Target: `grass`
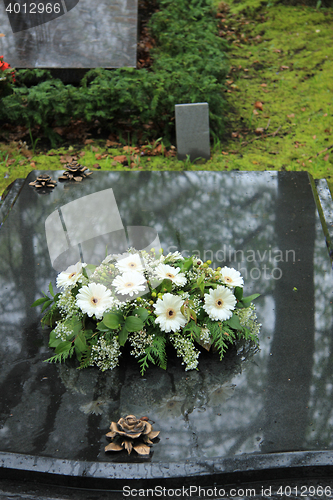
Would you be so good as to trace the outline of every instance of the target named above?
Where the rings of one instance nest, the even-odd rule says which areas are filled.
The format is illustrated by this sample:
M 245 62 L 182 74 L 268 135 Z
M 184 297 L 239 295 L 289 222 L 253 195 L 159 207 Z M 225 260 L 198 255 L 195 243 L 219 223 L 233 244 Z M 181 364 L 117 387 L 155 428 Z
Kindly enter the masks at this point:
M 16 178 L 25 177 L 32 169 L 48 169 L 61 170 L 67 156 L 78 155 L 80 163 L 94 170 L 97 165 L 103 170 L 249 170 L 286 170 L 295 171 L 306 170 L 316 178 L 326 178 L 333 193 L 333 119 L 333 62 L 332 39 L 333 9 L 319 9 L 303 6 L 274 5 L 257 0 L 220 2 L 220 35 L 229 41 L 231 48 L 229 55 L 231 67 L 225 91 L 229 102 L 227 136 L 214 139 L 211 159 L 205 163 L 193 164 L 187 160 L 183 162 L 177 160 L 172 149 L 168 153 L 162 140 L 134 150 L 135 144 L 129 144 L 125 147 L 115 144 L 111 146 L 104 140 L 97 139 L 85 145 L 70 144 L 56 150 L 43 150 L 32 136 L 27 145 L 18 142 L 0 143 L 0 194 Z M 114 158 L 125 154 L 131 166 L 124 166 Z

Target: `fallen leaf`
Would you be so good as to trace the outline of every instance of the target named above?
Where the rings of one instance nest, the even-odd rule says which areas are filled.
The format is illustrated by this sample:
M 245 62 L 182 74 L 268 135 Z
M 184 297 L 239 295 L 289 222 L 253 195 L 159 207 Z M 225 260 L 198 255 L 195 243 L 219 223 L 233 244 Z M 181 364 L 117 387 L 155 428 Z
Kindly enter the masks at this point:
M 255 134 L 257 135 L 261 135 L 264 131 L 264 128 L 260 127 L 259 127 L 255 130 Z
M 263 83 L 259 86 L 263 87 L 267 87 L 267 84 L 265 83 Z
M 224 155 L 228 155 L 230 153 L 222 151 L 223 156 Z
M 98 152 L 99 150 L 99 148 L 94 146 L 91 147 L 91 148 L 93 152 Z
M 88 145 L 94 143 L 94 140 L 92 139 L 86 139 L 84 142 L 85 145 Z
M 324 156 L 324 160 L 327 161 L 329 160 L 329 153 L 328 153 Z
M 282 70 L 289 69 L 289 66 L 285 66 L 283 65 L 279 68 Z
M 253 164 L 257 165 L 259 163 L 256 161 L 252 161 Z
M 256 101 L 254 107 L 255 105 L 255 108 L 260 110 L 263 111 L 263 103 L 259 101 Z
M 231 136 L 234 138 L 237 138 L 238 136 L 238 132 L 232 132 Z
M 101 154 L 95 154 L 95 159 L 99 160 L 103 157 L 102 156 Z
M 293 118 L 296 116 L 294 115 L 296 114 L 292 113 L 286 116 L 289 118 Z
M 30 165 L 34 170 L 36 167 L 36 166 L 35 162 L 31 162 Z
M 274 49 L 273 52 L 277 53 L 281 53 L 281 50 L 279 49 Z
M 316 135 L 314 135 L 313 137 L 314 141 L 316 139 Z
M 101 166 L 97 163 L 93 165 L 93 168 L 100 169 L 101 169 Z
M 33 155 L 34 154 L 30 151 L 26 149 L 21 149 L 21 154 L 22 154 L 27 158 L 31 158 Z
M 259 114 L 257 110 L 255 109 L 254 108 L 253 113 L 254 115 L 258 115 Z
M 85 151 L 83 151 L 78 154 L 82 157 L 85 156 Z
M 325 117 L 329 115 L 327 114 L 326 112 L 323 116 Z
M 303 112 L 307 111 L 306 110 L 305 106 L 304 108 L 301 108 L 302 113 Z
M 118 146 L 118 143 L 115 141 L 111 140 L 107 140 L 106 143 L 106 148 L 109 148 L 114 146 Z
M 54 128 L 53 129 L 54 133 L 55 132 L 61 136 L 62 136 L 64 132 L 64 128 L 62 127 L 56 127 Z
M 128 161 L 126 155 L 120 155 L 116 156 L 112 159 L 115 161 L 123 164 L 128 162 L 126 161 Z

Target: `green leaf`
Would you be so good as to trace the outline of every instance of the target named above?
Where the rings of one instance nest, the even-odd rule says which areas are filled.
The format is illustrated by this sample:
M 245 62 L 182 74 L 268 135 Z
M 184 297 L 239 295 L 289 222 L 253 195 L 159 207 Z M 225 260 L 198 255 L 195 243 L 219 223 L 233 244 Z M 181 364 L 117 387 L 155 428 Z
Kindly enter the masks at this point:
M 54 297 L 54 293 L 51 281 L 49 284 L 49 290 L 52 297 Z
M 237 315 L 233 314 L 233 315 L 229 320 L 225 321 L 224 320 L 224 324 L 229 326 L 231 328 L 235 330 L 241 330 L 242 328 L 241 324 L 240 323 L 239 318 Z
M 121 314 L 117 313 L 108 313 L 104 315 L 102 322 L 107 328 L 112 329 L 118 329 L 121 324 L 123 324 L 123 317 Z
M 202 275 L 198 278 L 197 283 L 198 287 L 204 280 L 205 276 L 204 274 L 200 274 Z
M 124 346 L 127 340 L 129 332 L 128 331 L 124 325 L 120 333 L 119 334 L 118 339 L 120 346 Z
M 49 307 L 52 303 L 53 305 L 53 298 L 51 301 L 51 299 L 49 300 L 44 302 L 43 306 L 41 310 L 42 313 L 47 307 Z
M 58 354 L 62 354 L 70 351 L 70 350 L 72 346 L 72 342 L 68 341 L 61 341 L 57 346 L 55 350 L 55 353 Z
M 134 316 L 128 316 L 126 319 L 125 323 L 125 327 L 128 331 L 129 332 L 133 332 L 142 330 L 144 324 L 141 318 Z
M 243 296 L 243 288 L 241 287 L 235 287 L 234 292 L 234 294 L 237 300 L 240 301 L 242 300 Z
M 80 352 L 84 352 L 86 349 L 87 348 L 86 339 L 83 331 L 81 331 L 74 341 L 75 346 Z
M 159 288 L 160 291 L 164 293 L 171 293 L 172 289 L 172 281 L 169 279 L 164 279 L 160 285 Z
M 192 267 L 193 263 L 192 258 L 185 258 L 181 263 L 179 267 L 180 267 L 180 272 L 182 272 L 182 273 L 187 271 Z
M 44 303 L 45 302 L 50 300 L 50 298 L 46 296 L 41 298 L 40 298 L 35 301 L 31 306 L 31 307 L 35 307 Z
M 134 315 L 136 315 L 144 322 L 147 318 L 149 314 L 149 311 L 146 309 L 142 307 L 143 308 L 136 308 L 133 312 Z
M 62 341 L 61 339 L 56 337 L 56 333 L 55 330 L 53 330 L 50 332 L 49 341 L 49 347 L 56 348 Z
M 254 294 L 250 296 L 246 297 L 245 296 L 242 300 L 242 301 L 245 305 L 245 303 L 250 303 L 258 297 L 261 295 L 257 293 Z
M 70 319 L 64 322 L 64 323 L 69 329 L 73 331 L 73 335 L 76 336 L 77 336 L 82 328 L 82 320 L 76 317 L 74 317 Z
M 97 267 L 91 264 L 88 264 L 82 269 L 85 270 L 86 276 L 87 277 L 89 278 L 94 272 L 96 268 Z

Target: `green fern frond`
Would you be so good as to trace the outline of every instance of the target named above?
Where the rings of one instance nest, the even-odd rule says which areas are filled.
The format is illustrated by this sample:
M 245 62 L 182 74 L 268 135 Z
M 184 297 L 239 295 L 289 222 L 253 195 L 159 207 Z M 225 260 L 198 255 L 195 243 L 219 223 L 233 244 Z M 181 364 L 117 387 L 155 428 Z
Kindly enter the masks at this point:
M 59 362 L 60 363 L 70 357 L 71 357 L 74 351 L 74 346 L 73 346 L 67 351 L 65 351 L 55 355 L 43 361 L 46 362 L 51 363 L 55 363 Z

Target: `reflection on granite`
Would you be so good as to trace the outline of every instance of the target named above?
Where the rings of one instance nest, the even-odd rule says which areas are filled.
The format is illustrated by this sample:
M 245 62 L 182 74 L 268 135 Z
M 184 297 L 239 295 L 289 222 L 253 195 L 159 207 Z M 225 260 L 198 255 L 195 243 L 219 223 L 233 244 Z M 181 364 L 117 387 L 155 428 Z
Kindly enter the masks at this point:
M 22 16 L 22 26 L 16 26 L 17 32 L 13 33 L 6 13 L 4 3 L 0 1 L 0 20 L 1 32 L 6 35 L 0 39 L 0 54 L 6 54 L 6 59 L 12 67 L 23 68 L 91 68 L 102 67 L 107 68 L 136 67 L 137 23 L 137 0 L 96 0 L 92 2 L 88 0 L 80 0 L 76 6 L 63 15 L 41 25 L 29 27 L 26 23 L 33 22 L 33 16 Z M 54 6 L 54 0 L 50 2 Z M 48 13 L 47 19 L 51 18 Z
M 237 457 L 243 454 L 269 454 L 275 452 L 333 450 L 332 403 L 333 377 L 331 368 L 332 338 L 332 278 L 330 261 L 307 173 L 131 172 L 99 172 L 84 182 L 67 186 L 59 185 L 48 196 L 40 196 L 28 187 L 29 177 L 0 232 L 0 346 L 2 360 L 0 421 L 1 451 L 66 459 L 115 463 L 125 460 L 121 454 L 104 454 L 105 436 L 111 421 L 130 413 L 151 418 L 160 432 L 160 442 L 155 445 L 151 461 L 156 464 L 200 459 Z M 152 367 L 142 378 L 129 353 L 125 353 L 120 367 L 110 372 L 101 372 L 94 368 L 78 371 L 70 362 L 64 365 L 52 365 L 43 363 L 50 355 L 47 332 L 40 329 L 40 312 L 29 305 L 47 289 L 50 280 L 55 284 L 56 272 L 52 267 L 45 234 L 45 221 L 52 213 L 70 202 L 96 192 L 112 188 L 123 225 L 151 227 L 157 233 L 165 253 L 178 249 L 185 256 L 194 252 L 204 260 L 211 259 L 216 266 L 228 265 L 240 270 L 245 278 L 245 293 L 262 293 L 256 302 L 258 317 L 262 325 L 259 351 L 246 344 L 230 350 L 222 363 L 215 356 L 202 351 L 198 371 L 184 372 L 178 358 L 171 358 L 167 371 Z

